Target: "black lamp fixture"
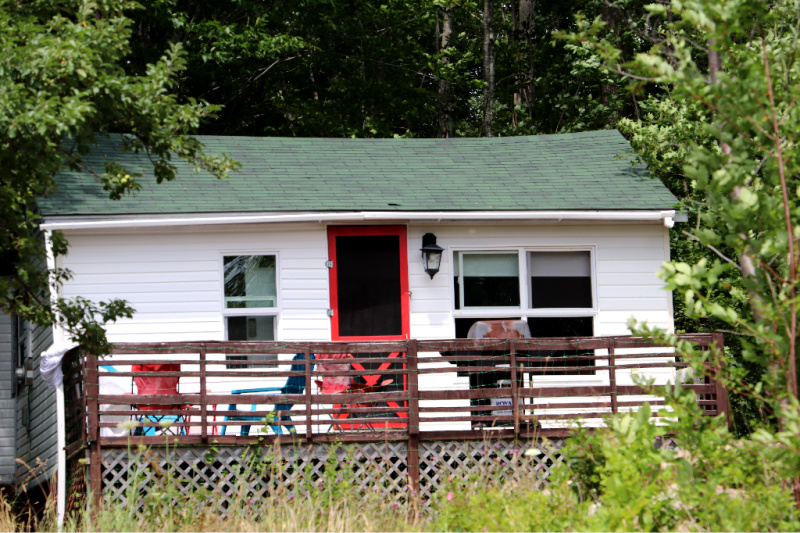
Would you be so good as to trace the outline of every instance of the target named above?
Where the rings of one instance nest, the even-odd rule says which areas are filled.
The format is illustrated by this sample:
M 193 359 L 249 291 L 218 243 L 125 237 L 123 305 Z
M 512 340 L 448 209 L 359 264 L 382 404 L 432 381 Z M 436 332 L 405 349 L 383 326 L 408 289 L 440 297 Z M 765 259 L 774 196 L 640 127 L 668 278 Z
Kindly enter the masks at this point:
M 444 249 L 436 244 L 436 236 L 430 232 L 423 235 L 421 251 L 424 265 L 424 269 L 430 276 L 432 280 L 434 276 L 439 270 L 442 256 Z

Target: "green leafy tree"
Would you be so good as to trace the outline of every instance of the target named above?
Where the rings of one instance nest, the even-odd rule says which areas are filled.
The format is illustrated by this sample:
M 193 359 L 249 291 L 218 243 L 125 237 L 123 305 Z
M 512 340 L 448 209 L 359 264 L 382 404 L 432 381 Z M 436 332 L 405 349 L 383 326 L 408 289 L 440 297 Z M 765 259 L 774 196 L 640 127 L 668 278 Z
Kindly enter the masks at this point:
M 796 148 L 800 119 L 797 106 L 800 95 L 800 66 L 796 60 L 800 23 L 800 4 L 795 0 L 786 0 L 769 4 L 745 0 L 705 0 L 651 6 L 652 22 L 660 25 L 659 37 L 650 51 L 625 62 L 619 49 L 602 37 L 604 23 L 583 21 L 575 42 L 593 47 L 607 70 L 620 73 L 639 83 L 652 83 L 669 88 L 670 97 L 695 112 L 698 135 L 688 139 L 691 152 L 686 156 L 682 172 L 690 181 L 685 186 L 701 193 L 703 206 L 690 237 L 714 252 L 715 260 L 704 257 L 694 262 L 680 261 L 665 265 L 661 273 L 669 288 L 681 296 L 688 319 L 714 319 L 740 335 L 741 357 L 762 371 L 755 376 L 742 365 L 731 364 L 716 350 L 700 354 L 663 332 L 641 327 L 640 332 L 655 335 L 687 355 L 698 370 L 710 371 L 730 389 L 753 399 L 776 423 L 759 427 L 753 435 L 782 467 L 800 508 L 800 407 L 798 399 L 797 349 L 800 261 L 800 203 L 796 198 L 800 180 L 800 152 Z M 650 140 L 640 143 L 651 162 L 668 151 L 656 148 L 657 132 L 638 131 Z
M 17 2 L 0 0 L 0 153 L 0 252 L 4 264 L 0 283 L 0 310 L 42 325 L 60 322 L 74 339 L 96 354 L 108 350 L 103 324 L 130 315 L 134 311 L 122 300 L 94 303 L 82 298 L 51 300 L 49 288 L 57 289 L 71 274 L 63 269 L 48 269 L 35 199 L 48 195 L 56 185 L 54 177 L 61 169 L 84 170 L 81 158 L 91 150 L 98 136 L 123 135 L 125 150 L 148 153 L 154 174 L 147 179 L 170 180 L 175 177 L 174 157 L 185 159 L 198 168 L 223 178 L 236 164 L 226 157 L 205 155 L 201 142 L 189 135 L 204 118 L 211 117 L 220 108 L 191 99 L 181 104 L 173 93 L 177 73 L 186 67 L 180 46 L 171 47 L 139 75 L 126 74 L 122 65 L 130 50 L 131 23 L 123 11 L 136 7 L 132 2 L 105 0 L 94 2 L 77 0 Z M 112 199 L 137 191 L 140 175 L 111 162 L 97 176 Z M 67 241 L 56 232 L 50 236 L 54 255 L 67 253 Z
M 619 130 L 629 136 L 632 145 L 643 162 L 647 164 L 652 174 L 666 184 L 681 201 L 680 211 L 688 215 L 688 228 L 681 223 L 670 232 L 671 257 L 677 262 L 696 264 L 702 259 L 712 262 L 716 259 L 727 260 L 736 253 L 724 245 L 706 247 L 692 231 L 701 229 L 703 212 L 708 209 L 704 189 L 699 189 L 683 168 L 689 164 L 695 146 L 702 146 L 710 150 L 718 150 L 719 144 L 706 128 L 711 118 L 709 112 L 692 100 L 673 98 L 669 91 L 639 102 L 640 120 L 623 118 L 618 123 Z M 676 332 L 724 332 L 729 364 L 743 368 L 748 382 L 757 383 L 763 370 L 758 364 L 743 359 L 741 342 L 743 330 L 712 316 L 698 316 L 686 308 L 686 298 L 677 290 L 673 295 L 674 320 Z M 740 270 L 730 267 L 720 276 L 719 285 L 723 290 L 716 293 L 717 301 L 735 309 L 742 317 L 751 318 L 751 311 Z M 752 432 L 754 422 L 763 418 L 757 402 L 745 395 L 733 393 L 730 398 L 734 429 L 739 436 Z

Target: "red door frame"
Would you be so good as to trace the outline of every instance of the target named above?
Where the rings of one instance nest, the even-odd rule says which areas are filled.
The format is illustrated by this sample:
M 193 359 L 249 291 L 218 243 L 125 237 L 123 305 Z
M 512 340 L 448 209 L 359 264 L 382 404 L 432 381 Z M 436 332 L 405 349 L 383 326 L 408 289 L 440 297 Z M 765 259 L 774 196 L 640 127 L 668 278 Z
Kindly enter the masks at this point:
M 409 307 L 408 265 L 407 252 L 407 230 L 405 226 L 328 226 L 328 256 L 333 264 L 329 274 L 330 300 L 333 316 L 331 322 L 331 337 L 333 341 L 342 340 L 350 341 L 367 340 L 407 340 L 410 334 Z M 339 335 L 338 289 L 337 285 L 338 273 L 338 264 L 336 254 L 336 236 L 399 236 L 400 290 L 402 335 L 368 336 L 343 336 Z

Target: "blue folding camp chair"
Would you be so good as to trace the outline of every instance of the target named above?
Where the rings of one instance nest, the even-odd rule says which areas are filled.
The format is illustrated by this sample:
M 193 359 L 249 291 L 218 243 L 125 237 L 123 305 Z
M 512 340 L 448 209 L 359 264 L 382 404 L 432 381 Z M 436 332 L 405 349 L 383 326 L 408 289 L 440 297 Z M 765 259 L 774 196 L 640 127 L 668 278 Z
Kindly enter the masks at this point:
M 305 376 L 290 376 L 283 387 L 279 387 L 244 389 L 240 389 L 231 391 L 232 394 L 279 394 L 283 395 L 292 394 L 302 394 L 305 389 Z M 226 416 L 223 421 L 261 421 L 264 417 L 246 416 Z M 277 412 L 285 412 L 291 410 L 293 404 L 276 404 L 274 410 Z M 303 372 L 306 366 L 302 363 L 292 365 L 290 370 L 294 372 Z M 249 434 L 251 425 L 241 425 L 240 435 L 245 436 Z M 276 434 L 283 434 L 282 425 L 269 425 Z M 304 361 L 304 353 L 294 355 L 292 361 Z M 281 415 L 277 418 L 281 421 L 291 421 L 291 417 L 287 415 Z M 295 427 L 292 425 L 285 426 L 291 435 L 296 433 Z M 230 404 L 227 410 L 232 411 L 237 410 L 237 404 Z M 220 430 L 221 435 L 225 435 L 227 426 L 223 425 Z M 250 410 L 255 411 L 258 404 L 252 404 Z M 310 358 L 313 362 L 315 358 L 315 354 L 310 354 Z

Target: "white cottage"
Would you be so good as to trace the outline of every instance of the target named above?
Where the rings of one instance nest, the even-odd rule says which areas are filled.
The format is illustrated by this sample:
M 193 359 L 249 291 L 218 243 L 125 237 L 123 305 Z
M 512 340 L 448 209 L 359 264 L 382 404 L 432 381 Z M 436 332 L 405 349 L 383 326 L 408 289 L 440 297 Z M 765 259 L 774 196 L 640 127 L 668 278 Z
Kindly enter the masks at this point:
M 242 170 L 222 182 L 179 163 L 178 179 L 156 186 L 146 156 L 122 152 L 118 139 L 104 140 L 85 161 L 89 168 L 102 173 L 105 161 L 116 161 L 143 175 L 141 192 L 113 202 L 91 174 L 66 172 L 59 176 L 59 191 L 40 202 L 44 232 L 62 231 L 70 242 L 70 254 L 58 258 L 58 266 L 70 269 L 74 276 L 59 296 L 127 300 L 136 310 L 135 318 L 108 325 L 111 342 L 230 340 L 269 340 L 292 341 L 441 339 L 462 338 L 476 320 L 508 318 L 526 320 L 534 337 L 626 335 L 629 317 L 671 329 L 673 324 L 671 295 L 654 274 L 669 257 L 669 231 L 675 215 L 676 198 L 641 165 L 631 165 L 631 148 L 617 130 L 530 137 L 450 139 L 353 139 L 201 137 L 209 152 L 224 152 L 241 162 Z M 16 395 L 16 410 L 31 418 L 28 427 L 16 427 L 16 453 L 29 463 L 39 457 L 52 462 L 55 454 L 54 399 L 37 378 Z M 426 271 L 420 249 L 433 238 L 443 252 L 438 272 Z M 599 376 L 565 374 L 557 379 L 593 383 Z M 454 374 L 429 375 L 429 379 L 458 379 Z

